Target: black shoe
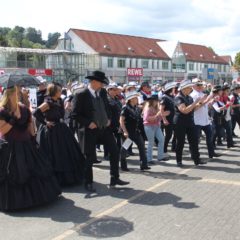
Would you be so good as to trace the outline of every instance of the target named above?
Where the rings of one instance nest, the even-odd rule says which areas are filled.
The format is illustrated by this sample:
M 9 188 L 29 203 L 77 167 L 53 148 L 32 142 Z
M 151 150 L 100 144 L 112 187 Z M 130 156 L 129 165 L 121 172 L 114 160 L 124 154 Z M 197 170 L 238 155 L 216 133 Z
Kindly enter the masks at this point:
M 125 167 L 121 167 L 121 170 L 124 171 L 129 172 L 131 170 L 129 168 Z
M 222 156 L 222 154 L 215 153 L 214 152 L 212 156 L 209 156 L 209 158 L 218 157 Z
M 184 166 L 183 165 L 182 162 L 177 162 L 177 166 L 180 167 Z
M 96 192 L 96 190 L 93 186 L 93 184 L 85 184 L 85 190 L 89 191 L 90 192 Z
M 207 161 L 199 160 L 198 159 L 198 164 L 207 164 Z
M 140 170 L 144 171 L 145 170 L 150 170 L 152 168 L 148 166 L 140 166 Z
M 163 159 L 158 159 L 158 161 L 168 161 L 170 158 L 166 156 L 166 157 L 161 158 Z
M 197 167 L 199 165 L 200 159 L 194 159 L 194 163 Z
M 155 162 L 153 161 L 149 161 L 148 164 L 153 165 L 155 165 Z
M 118 185 L 122 186 L 130 184 L 129 183 L 129 182 L 121 180 L 122 179 L 112 177 L 110 181 L 110 187 L 114 187 L 114 186 Z
M 94 164 L 98 164 L 102 162 L 101 160 L 96 160 L 92 163 Z
M 219 146 L 223 146 L 225 145 L 221 142 L 218 142 L 217 145 Z

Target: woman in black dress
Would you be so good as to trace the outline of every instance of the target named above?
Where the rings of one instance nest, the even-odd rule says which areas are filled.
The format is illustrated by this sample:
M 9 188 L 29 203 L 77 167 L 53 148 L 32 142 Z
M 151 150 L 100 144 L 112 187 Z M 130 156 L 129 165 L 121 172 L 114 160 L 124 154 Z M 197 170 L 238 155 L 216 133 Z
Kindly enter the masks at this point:
M 7 211 L 26 208 L 43 204 L 56 199 L 61 192 L 60 188 L 51 168 L 49 162 L 44 159 L 37 148 L 33 137 L 34 133 L 32 125 L 32 121 L 31 114 L 28 108 L 18 102 L 18 99 L 16 87 L 12 87 L 5 90 L 4 94 L 0 102 L 0 160 L 0 210 Z
M 81 183 L 83 178 L 84 162 L 84 157 L 80 149 L 79 145 L 72 132 L 69 128 L 64 122 L 64 108 L 63 103 L 60 97 L 61 95 L 61 86 L 54 84 L 50 84 L 47 89 L 47 96 L 43 104 L 38 107 L 34 114 L 36 118 L 41 124 L 38 131 L 37 136 L 37 140 L 40 146 L 40 150 L 48 157 L 52 165 L 59 183 L 61 185 L 68 185 L 77 183 Z

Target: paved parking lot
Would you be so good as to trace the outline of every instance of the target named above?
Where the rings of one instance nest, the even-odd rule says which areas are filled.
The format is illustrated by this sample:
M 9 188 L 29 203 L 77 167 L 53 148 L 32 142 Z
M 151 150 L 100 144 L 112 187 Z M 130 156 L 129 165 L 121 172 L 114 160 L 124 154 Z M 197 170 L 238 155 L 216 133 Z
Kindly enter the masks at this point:
M 236 240 L 240 238 L 240 147 L 230 149 L 230 151 L 224 146 L 218 148 L 217 152 L 224 154 L 220 157 L 211 160 L 208 164 L 196 167 L 190 159 L 186 148 L 183 162 L 185 166 L 181 168 L 176 167 L 174 154 L 170 152 L 171 160 L 164 162 L 159 162 L 148 172 L 140 172 L 137 156 L 127 158 L 131 172 L 121 174 L 121 178 L 131 182 L 125 188 L 109 189 L 109 162 L 104 160 L 101 164 L 95 165 L 94 170 L 95 186 L 97 190 L 96 194 L 89 194 L 80 186 L 65 188 L 63 194 L 55 203 L 37 208 L 5 214 L 0 212 L 0 240 L 7 240 L 46 240 L 68 240 L 104 238 L 113 239 L 129 239 L 200 240 Z M 203 140 L 200 145 L 202 158 L 207 158 L 205 142 Z M 240 146 L 240 139 L 235 139 L 239 146 Z

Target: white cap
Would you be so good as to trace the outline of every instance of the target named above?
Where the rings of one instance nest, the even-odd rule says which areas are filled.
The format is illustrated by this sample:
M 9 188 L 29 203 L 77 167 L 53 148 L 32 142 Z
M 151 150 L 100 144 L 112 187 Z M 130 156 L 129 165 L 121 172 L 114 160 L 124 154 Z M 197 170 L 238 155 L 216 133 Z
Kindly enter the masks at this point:
M 127 97 L 125 98 L 126 102 L 127 102 L 132 99 L 136 97 L 137 99 L 140 95 L 141 94 L 136 91 L 129 91 L 131 92 L 127 92 L 125 96 Z
M 185 89 L 185 88 L 194 86 L 194 85 L 191 80 L 184 80 L 180 83 L 179 90 Z
M 204 85 L 203 81 L 202 80 L 198 78 L 194 78 L 193 80 L 192 78 L 192 83 L 194 83 L 196 85 Z
M 166 83 L 164 86 L 164 90 L 165 92 L 176 87 L 177 86 L 177 82 L 168 82 L 170 83 Z
M 41 76 L 40 76 L 35 77 L 42 83 L 40 84 L 43 84 L 47 82 L 48 81 Z
M 137 87 L 137 83 L 133 81 L 129 82 L 125 87 L 126 88 L 136 87 L 135 88 Z
M 112 82 L 105 88 L 108 90 L 114 88 L 118 88 L 118 87 L 117 83 L 113 82 Z

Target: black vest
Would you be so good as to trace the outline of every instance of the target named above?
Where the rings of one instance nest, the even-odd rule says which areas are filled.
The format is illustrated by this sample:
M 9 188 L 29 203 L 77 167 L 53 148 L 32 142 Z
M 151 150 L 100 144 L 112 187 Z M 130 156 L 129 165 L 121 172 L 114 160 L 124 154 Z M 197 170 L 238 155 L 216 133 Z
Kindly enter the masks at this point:
M 94 110 L 93 116 L 93 120 L 96 124 L 98 128 L 105 128 L 107 126 L 108 120 L 107 112 L 106 111 L 104 102 L 102 98 L 100 97 L 92 97 L 93 106 Z

